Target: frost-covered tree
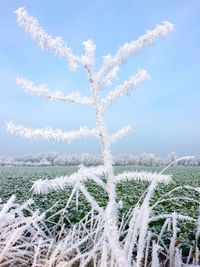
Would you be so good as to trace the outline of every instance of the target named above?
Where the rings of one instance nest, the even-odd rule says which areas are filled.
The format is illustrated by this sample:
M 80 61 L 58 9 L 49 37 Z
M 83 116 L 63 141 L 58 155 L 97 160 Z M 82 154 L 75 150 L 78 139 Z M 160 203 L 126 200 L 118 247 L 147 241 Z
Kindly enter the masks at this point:
M 130 172 L 126 172 L 116 175 L 114 174 L 113 169 L 111 150 L 111 146 L 133 130 L 130 125 L 125 126 L 114 133 L 109 133 L 105 121 L 105 111 L 116 101 L 122 96 L 126 96 L 130 94 L 132 90 L 141 85 L 149 76 L 146 70 L 140 70 L 135 74 L 125 81 L 118 85 L 103 98 L 100 95 L 102 90 L 114 83 L 117 79 L 120 68 L 130 58 L 147 46 L 152 46 L 159 39 L 166 36 L 174 30 L 174 25 L 166 21 L 159 25 L 136 40 L 125 44 L 120 47 L 114 55 L 107 55 L 103 57 L 103 62 L 102 67 L 98 70 L 95 69 L 95 53 L 96 47 L 93 41 L 89 40 L 83 42 L 85 52 L 81 55 L 75 55 L 69 46 L 65 43 L 61 37 L 54 38 L 45 32 L 41 27 L 36 19 L 28 14 L 25 8 L 19 8 L 16 12 L 18 24 L 24 28 L 39 45 L 43 49 L 48 50 L 57 56 L 66 59 L 71 69 L 74 70 L 81 67 L 86 70 L 91 96 L 89 97 L 82 96 L 79 92 L 65 94 L 59 91 L 51 91 L 47 86 L 35 84 L 23 77 L 17 77 L 17 84 L 29 93 L 54 101 L 76 104 L 89 105 L 93 107 L 96 115 L 96 126 L 92 129 L 85 127 L 67 132 L 60 129 L 47 128 L 37 129 L 30 128 L 10 122 L 6 123 L 8 131 L 29 139 L 41 139 L 53 141 L 63 141 L 68 143 L 80 138 L 90 137 L 94 137 L 100 140 L 103 159 L 103 164 L 100 166 L 87 168 L 82 166 L 77 172 L 69 176 L 60 177 L 50 180 L 39 180 L 35 182 L 32 188 L 36 194 L 46 194 L 51 191 L 59 190 L 63 190 L 67 187 L 72 188 L 71 194 L 68 200 L 68 205 L 75 195 L 78 203 L 79 191 L 91 205 L 90 216 L 85 219 L 84 224 L 82 221 L 69 232 L 59 249 L 63 251 L 63 258 L 68 259 L 67 262 L 61 261 L 57 266 L 72 266 L 78 260 L 81 266 L 86 266 L 91 261 L 98 266 L 106 267 L 109 266 L 117 267 L 126 266 L 141 266 L 145 252 L 145 247 L 148 241 L 148 225 L 151 220 L 156 220 L 156 218 L 149 219 L 152 212 L 150 205 L 150 200 L 155 190 L 156 186 L 160 183 L 167 183 L 171 181 L 171 177 L 162 173 Z M 150 181 L 150 186 L 146 192 L 142 203 L 139 204 L 131 211 L 127 220 L 128 227 L 125 225 L 120 226 L 118 212 L 122 205 L 121 201 L 117 197 L 116 187 L 119 182 L 132 180 L 143 181 Z M 85 182 L 90 180 L 93 181 L 107 193 L 108 197 L 108 202 L 105 208 L 100 206 L 96 200 L 90 193 L 85 186 Z M 160 248 L 159 247 L 155 243 L 153 249 L 155 256 Z M 87 244 L 87 249 L 79 249 L 85 244 Z M 87 228 L 87 222 L 90 222 L 90 229 Z M 70 252 L 73 257 L 69 258 Z M 68 248 L 69 240 L 71 245 Z M 157 262 L 158 258 L 153 260 Z

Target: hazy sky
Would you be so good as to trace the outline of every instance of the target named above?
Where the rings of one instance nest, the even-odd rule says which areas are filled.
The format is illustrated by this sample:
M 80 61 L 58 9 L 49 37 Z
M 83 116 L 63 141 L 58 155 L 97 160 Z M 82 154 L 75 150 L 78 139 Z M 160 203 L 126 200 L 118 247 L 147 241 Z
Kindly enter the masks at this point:
M 106 119 L 110 132 L 117 130 L 119 127 L 130 123 L 134 125 L 135 131 L 117 144 L 113 145 L 113 153 L 119 153 L 128 152 L 136 154 L 144 152 L 152 152 L 158 155 L 164 155 L 173 150 L 182 155 L 200 155 L 200 0 L 175 0 L 171 1 L 149 0 L 89 0 L 50 0 L 14 0 L 0 0 L 0 75 L 1 79 L 0 96 L 0 155 L 11 155 L 42 152 L 49 150 L 70 153 L 88 152 L 93 153 L 100 153 L 100 148 L 96 140 L 84 139 L 71 144 L 24 140 L 20 137 L 7 133 L 5 129 L 5 122 L 10 120 L 31 127 L 45 127 L 50 126 L 66 130 L 77 129 L 81 126 L 95 127 L 95 116 L 91 107 L 52 102 L 27 94 L 15 84 L 15 76 L 21 75 L 36 83 L 43 83 L 53 90 L 62 90 L 66 92 L 80 91 L 84 95 L 89 95 L 89 90 L 84 70 L 70 72 L 66 62 L 45 51 L 41 51 L 37 44 L 17 25 L 15 16 L 13 13 L 18 7 L 25 6 L 29 13 L 37 18 L 45 30 L 54 36 L 60 35 L 73 49 L 75 53 L 83 52 L 82 41 L 93 38 L 97 46 L 97 57 L 96 68 L 100 67 L 102 55 L 113 54 L 124 42 L 133 40 L 164 20 L 168 20 L 176 24 L 176 31 L 167 38 L 161 40 L 153 47 L 145 49 L 130 60 L 121 70 L 117 85 L 141 68 L 147 69 L 151 77 L 145 84 L 133 91 L 129 98 L 121 98 L 106 114 Z M 105 96 L 111 88 L 107 88 L 103 95 Z

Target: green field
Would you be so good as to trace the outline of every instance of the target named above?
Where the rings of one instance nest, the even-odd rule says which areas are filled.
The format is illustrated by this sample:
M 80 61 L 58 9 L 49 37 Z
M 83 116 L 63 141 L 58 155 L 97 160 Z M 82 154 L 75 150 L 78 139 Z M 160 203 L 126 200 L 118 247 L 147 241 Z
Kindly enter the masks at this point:
M 77 166 L 69 166 L 65 167 L 4 167 L 0 168 L 0 197 L 4 203 L 12 194 L 16 195 L 17 202 L 21 203 L 29 198 L 33 198 L 41 210 L 44 210 L 48 208 L 57 201 L 60 200 L 60 207 L 65 205 L 71 189 L 67 189 L 63 191 L 49 193 L 47 196 L 34 196 L 30 190 L 33 182 L 38 179 L 51 179 L 57 177 L 55 176 L 69 175 L 77 170 Z M 188 185 L 196 187 L 200 187 L 200 167 L 175 167 L 168 168 L 167 173 L 173 175 L 173 182 L 167 186 L 160 185 L 156 191 L 155 199 L 156 199 L 177 186 Z M 123 201 L 124 211 L 126 211 L 134 205 L 140 196 L 148 186 L 148 182 L 126 182 L 118 185 L 118 198 Z M 180 211 L 184 214 L 196 216 L 197 214 L 197 208 L 195 203 L 178 202 L 170 201 L 170 200 L 159 208 L 168 211 Z M 94 195 L 97 199 L 100 205 L 105 206 L 107 199 L 107 195 L 96 185 L 91 182 L 86 184 L 92 195 Z M 153 172 L 157 172 L 161 170 L 161 168 L 155 167 L 133 166 L 115 166 L 115 173 L 117 174 L 126 170 L 143 170 Z M 186 190 L 180 190 L 172 195 L 174 196 L 180 196 L 195 197 L 195 199 L 200 201 L 200 194 Z M 80 203 L 80 210 L 85 210 L 88 208 L 88 204 L 82 199 Z
M 64 191 L 53 192 L 46 195 L 34 196 L 30 190 L 34 180 L 41 179 L 51 179 L 63 175 L 69 175 L 77 170 L 77 166 L 69 166 L 65 167 L 4 167 L 0 168 L 0 197 L 4 203 L 12 194 L 16 194 L 16 200 L 18 203 L 22 203 L 28 199 L 33 198 L 35 208 L 39 208 L 42 212 L 52 207 L 55 202 L 59 201 L 58 205 L 50 212 L 55 212 L 66 205 L 71 189 L 69 188 Z M 177 186 L 188 185 L 195 187 L 195 188 L 200 187 L 200 167 L 172 167 L 167 170 L 167 174 L 172 174 L 174 180 L 168 185 L 161 185 L 157 188 L 155 196 L 152 200 L 152 204 L 160 197 Z M 197 201 L 200 201 L 200 194 L 197 192 L 184 189 L 174 192 L 168 200 L 157 207 L 155 211 L 156 214 L 169 213 L 175 211 L 184 215 L 188 215 L 197 218 L 199 206 L 197 202 L 193 202 L 184 200 L 174 201 L 171 197 L 182 197 L 193 198 Z M 123 201 L 123 209 L 121 210 L 121 214 L 125 213 L 134 206 L 148 185 L 148 182 L 125 182 L 118 185 L 118 199 Z M 75 203 L 75 199 L 70 205 L 68 211 L 68 218 L 71 223 L 76 223 L 90 210 L 90 206 L 80 194 L 78 210 L 76 210 Z M 187 223 L 183 223 L 181 226 L 181 234 L 180 238 L 185 245 L 193 243 L 194 237 L 195 227 Z M 90 192 L 97 200 L 100 205 L 105 207 L 108 197 L 96 184 L 89 182 L 86 185 Z M 133 166 L 115 166 L 115 173 L 117 174 L 126 170 L 132 171 L 131 170 L 137 171 L 143 170 L 153 172 L 159 172 L 162 168 L 155 167 Z M 160 229 L 159 223 L 151 226 L 156 230 Z

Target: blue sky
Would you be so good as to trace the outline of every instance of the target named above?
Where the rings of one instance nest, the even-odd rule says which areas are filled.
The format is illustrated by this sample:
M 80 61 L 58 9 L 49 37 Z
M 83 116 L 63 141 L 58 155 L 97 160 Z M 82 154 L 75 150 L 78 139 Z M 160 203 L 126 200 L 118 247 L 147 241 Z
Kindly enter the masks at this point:
M 27 94 L 15 84 L 15 76 L 21 75 L 36 83 L 44 83 L 53 90 L 62 90 L 66 92 L 80 91 L 83 95 L 89 95 L 89 89 L 84 70 L 70 72 L 66 62 L 45 51 L 41 51 L 37 44 L 17 24 L 13 13 L 18 7 L 25 6 L 29 13 L 37 18 L 45 30 L 54 36 L 60 35 L 73 49 L 75 53 L 83 52 L 82 41 L 93 38 L 97 46 L 97 68 L 101 66 L 101 59 L 103 55 L 112 54 L 125 42 L 135 39 L 164 20 L 168 20 L 176 24 L 176 31 L 167 38 L 161 40 L 154 46 L 143 50 L 130 60 L 121 70 L 118 84 L 141 68 L 147 69 L 151 78 L 145 84 L 133 91 L 129 98 L 121 98 L 106 114 L 109 132 L 116 131 L 119 127 L 130 123 L 134 125 L 135 131 L 117 144 L 112 147 L 113 154 L 127 152 L 136 154 L 144 152 L 150 152 L 160 155 L 165 155 L 174 149 L 180 155 L 200 155 L 200 21 L 200 0 L 175 0 L 171 1 L 149 0 L 126 0 L 122 1 L 106 0 L 93 1 L 85 0 L 60 0 L 56 1 L 44 0 L 25 0 L 19 1 L 1 0 L 0 5 L 0 71 L 1 75 L 0 98 L 0 155 L 12 155 L 50 151 L 56 151 L 68 153 L 81 153 L 85 152 L 100 153 L 100 147 L 96 140 L 84 139 L 71 144 L 24 140 L 20 137 L 7 133 L 5 129 L 5 121 L 11 120 L 17 123 L 21 123 L 29 127 L 45 127 L 50 126 L 66 130 L 77 129 L 81 126 L 95 127 L 95 116 L 91 107 L 52 102 Z M 108 94 L 109 87 L 103 94 Z

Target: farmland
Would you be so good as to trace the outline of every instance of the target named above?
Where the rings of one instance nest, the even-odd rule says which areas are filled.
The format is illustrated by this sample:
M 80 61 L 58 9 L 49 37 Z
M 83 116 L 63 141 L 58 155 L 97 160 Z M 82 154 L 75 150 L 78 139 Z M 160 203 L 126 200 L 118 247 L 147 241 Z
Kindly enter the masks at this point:
M 16 202 L 22 203 L 31 198 L 34 200 L 33 207 L 34 210 L 47 211 L 47 226 L 51 227 L 52 221 L 48 223 L 48 216 L 53 216 L 55 222 L 59 221 L 59 216 L 54 215 L 63 208 L 65 208 L 72 189 L 67 187 L 65 191 L 55 191 L 51 192 L 46 195 L 34 195 L 31 190 L 34 181 L 41 179 L 52 179 L 59 176 L 70 175 L 78 170 L 78 166 L 54 167 L 1 167 L 0 172 L 0 194 L 2 202 L 6 202 L 14 193 L 16 196 Z M 171 214 L 175 211 L 179 214 L 190 216 L 197 219 L 200 199 L 200 192 L 191 190 L 186 189 L 176 190 L 171 194 L 153 210 L 154 215 Z M 168 169 L 167 173 L 172 175 L 173 181 L 167 185 L 161 185 L 157 187 L 155 194 L 151 202 L 151 206 L 170 191 L 178 187 L 185 185 L 198 188 L 200 184 L 200 167 L 187 167 L 175 166 Z M 144 181 L 142 182 L 122 182 L 117 185 L 117 197 L 118 201 L 122 200 L 123 205 L 119 212 L 119 222 L 123 220 L 123 216 L 127 214 L 130 209 L 134 207 L 150 183 Z M 196 225 L 190 222 L 182 221 L 178 226 L 178 231 L 176 241 L 182 251 L 183 257 L 187 258 L 191 247 L 194 247 L 196 229 Z M 82 194 L 79 194 L 79 202 L 77 207 L 76 197 L 67 208 L 67 214 L 65 222 L 66 229 L 76 224 L 90 211 L 90 207 L 88 203 L 85 199 Z M 102 189 L 92 182 L 85 182 L 86 186 L 91 195 L 94 196 L 100 206 L 106 207 L 108 200 L 108 196 Z M 133 171 L 160 172 L 163 167 L 129 166 L 114 166 L 115 175 L 125 171 Z M 155 233 L 160 233 L 163 222 L 162 220 L 149 224 L 149 230 Z M 163 240 L 169 245 L 170 236 L 166 235 Z
M 65 207 L 66 203 L 71 191 L 69 188 L 63 191 L 52 192 L 47 195 L 34 196 L 30 190 L 33 184 L 33 181 L 40 179 L 51 179 L 57 177 L 55 176 L 69 175 L 75 172 L 79 168 L 76 166 L 68 166 L 64 167 L 14 167 L 0 168 L 0 196 L 3 202 L 9 199 L 11 195 L 15 194 L 17 203 L 22 203 L 28 199 L 33 198 L 36 207 L 43 211 L 47 210 L 55 203 L 59 201 L 58 207 L 60 208 Z M 167 170 L 167 174 L 172 174 L 173 180 L 169 185 L 160 185 L 156 191 L 153 201 L 154 202 L 165 193 L 179 186 L 187 185 L 195 187 L 195 188 L 200 187 L 200 167 L 188 167 L 174 166 Z M 139 198 L 147 187 L 148 182 L 136 182 L 133 181 L 129 182 L 123 182 L 118 185 L 117 189 L 118 199 L 123 201 L 123 206 L 122 213 L 126 212 L 136 204 Z M 168 198 L 168 201 L 163 203 L 157 207 L 156 212 L 173 212 L 174 210 L 182 214 L 197 217 L 198 208 L 198 204 L 190 201 L 173 201 Z M 87 182 L 86 184 L 89 191 L 97 200 L 100 206 L 105 206 L 107 202 L 107 196 L 104 191 L 92 182 Z M 79 207 L 76 216 L 74 211 L 75 203 L 71 203 L 69 211 L 69 216 L 72 220 L 77 221 L 79 220 L 79 216 L 82 216 L 89 209 L 89 205 L 85 199 L 80 195 Z M 158 172 L 162 169 L 159 167 L 133 166 L 115 166 L 114 170 L 116 175 L 126 170 L 131 171 L 140 171 L 142 170 L 152 172 Z M 200 201 L 200 194 L 183 189 L 174 192 L 170 197 L 192 197 L 199 201 Z

